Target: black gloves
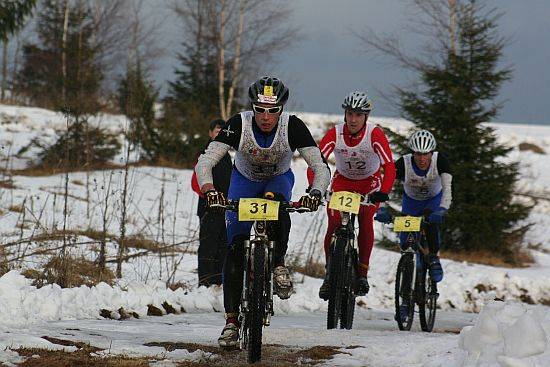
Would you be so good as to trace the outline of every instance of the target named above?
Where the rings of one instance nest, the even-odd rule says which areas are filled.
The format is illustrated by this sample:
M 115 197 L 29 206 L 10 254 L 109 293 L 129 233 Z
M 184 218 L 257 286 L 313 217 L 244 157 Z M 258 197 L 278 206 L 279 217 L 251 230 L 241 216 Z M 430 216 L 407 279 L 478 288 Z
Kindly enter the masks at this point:
M 321 200 L 322 196 L 319 190 L 314 189 L 310 190 L 309 195 L 305 195 L 300 198 L 299 203 L 301 207 L 304 207 L 309 209 L 312 211 L 316 211 L 321 203 Z
M 226 205 L 227 201 L 223 193 L 224 192 L 219 192 L 215 190 L 210 190 L 205 193 L 206 205 L 207 209 L 221 209 L 216 211 L 223 211 L 223 208 L 212 208 L 212 205 L 216 204 L 221 205 Z
M 389 200 L 389 196 L 387 193 L 379 192 L 381 191 L 377 191 L 369 195 L 370 201 L 373 203 L 385 202 Z

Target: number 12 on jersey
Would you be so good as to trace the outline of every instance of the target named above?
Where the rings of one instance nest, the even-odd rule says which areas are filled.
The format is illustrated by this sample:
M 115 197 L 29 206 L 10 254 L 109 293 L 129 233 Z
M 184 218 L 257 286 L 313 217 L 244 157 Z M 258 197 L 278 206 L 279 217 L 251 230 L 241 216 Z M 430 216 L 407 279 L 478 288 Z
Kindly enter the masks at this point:
M 339 191 L 332 194 L 329 204 L 329 208 L 335 210 L 357 214 L 359 213 L 360 204 L 361 200 L 361 195 L 356 193 L 345 191 Z

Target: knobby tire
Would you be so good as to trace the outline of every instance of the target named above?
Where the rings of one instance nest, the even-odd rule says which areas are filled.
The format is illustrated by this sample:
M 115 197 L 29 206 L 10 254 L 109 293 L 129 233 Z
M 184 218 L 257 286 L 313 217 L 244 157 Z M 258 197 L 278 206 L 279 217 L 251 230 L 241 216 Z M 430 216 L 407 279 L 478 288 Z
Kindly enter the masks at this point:
M 252 250 L 253 257 L 252 262 L 252 277 L 250 283 L 249 313 L 248 317 L 249 321 L 248 340 L 248 363 L 255 363 L 261 359 L 262 336 L 262 332 L 265 314 L 265 293 L 266 259 L 265 252 L 266 246 L 262 243 L 255 243 Z
M 414 299 L 413 295 L 414 289 L 413 279 L 414 265 L 413 261 L 414 261 L 412 254 L 406 254 L 400 257 L 397 269 L 395 287 L 395 300 L 396 320 L 400 330 L 410 330 L 413 322 L 414 314 Z M 401 319 L 400 310 L 400 306 L 405 304 L 408 305 L 408 316 L 405 322 Z
M 330 286 L 329 293 L 329 300 L 327 318 L 327 329 L 333 329 L 338 327 L 338 321 L 341 314 L 343 297 L 344 269 L 344 251 L 346 243 L 346 239 L 337 237 L 330 259 L 329 276 L 329 282 Z

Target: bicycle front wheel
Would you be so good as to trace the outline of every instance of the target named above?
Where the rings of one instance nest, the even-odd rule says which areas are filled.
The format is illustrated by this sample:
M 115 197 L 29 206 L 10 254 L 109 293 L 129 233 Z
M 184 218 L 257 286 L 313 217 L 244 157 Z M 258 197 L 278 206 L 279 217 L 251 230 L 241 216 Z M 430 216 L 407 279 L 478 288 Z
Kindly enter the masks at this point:
M 354 313 L 356 300 L 355 288 L 357 277 L 357 254 L 355 249 L 351 249 L 345 256 L 345 280 L 343 290 L 342 309 L 341 313 L 340 328 L 349 330 L 353 327 Z
M 395 288 L 395 308 L 396 310 L 395 319 L 400 330 L 410 330 L 413 322 L 414 314 L 413 284 L 414 260 L 413 254 L 406 253 L 400 257 L 397 269 Z
M 252 252 L 252 261 L 251 259 L 252 270 L 250 282 L 250 290 L 249 307 L 248 324 L 249 328 L 248 333 L 248 363 L 255 363 L 261 359 L 262 335 L 263 326 L 265 315 L 265 285 L 266 263 L 266 247 L 261 243 L 255 243 Z
M 418 304 L 419 306 L 419 316 L 421 328 L 423 331 L 430 332 L 433 330 L 436 315 L 437 301 L 438 295 L 436 282 L 435 282 L 428 276 L 426 267 L 424 266 L 420 272 L 419 283 L 419 289 L 420 295 Z
M 344 252 L 346 244 L 346 239 L 342 238 L 337 238 L 330 258 L 329 275 L 329 282 L 330 286 L 329 295 L 327 319 L 327 329 L 333 329 L 338 327 L 338 322 L 341 314 L 343 299 L 344 269 L 345 261 L 344 256 Z

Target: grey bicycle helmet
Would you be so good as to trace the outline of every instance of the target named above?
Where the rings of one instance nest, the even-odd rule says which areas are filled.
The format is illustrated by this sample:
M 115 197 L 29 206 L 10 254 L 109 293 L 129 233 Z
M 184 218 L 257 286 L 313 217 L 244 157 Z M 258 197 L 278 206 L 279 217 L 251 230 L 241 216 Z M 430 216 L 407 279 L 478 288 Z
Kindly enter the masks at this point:
M 372 102 L 369 100 L 366 92 L 356 91 L 348 94 L 345 98 L 342 104 L 342 108 L 346 110 L 355 112 L 364 113 L 369 113 L 372 109 Z
M 283 105 L 287 102 L 289 95 L 289 91 L 282 81 L 276 77 L 264 76 L 249 86 L 248 96 L 251 103 L 263 103 L 277 105 Z
M 432 133 L 426 130 L 421 130 L 412 134 L 409 140 L 408 145 L 410 149 L 414 152 L 421 153 L 428 153 L 434 151 L 436 147 L 436 142 L 435 138 Z

